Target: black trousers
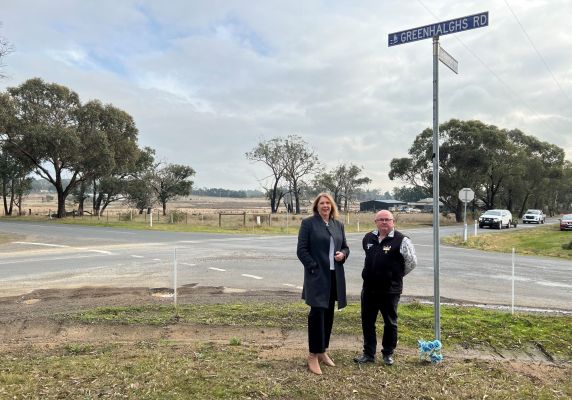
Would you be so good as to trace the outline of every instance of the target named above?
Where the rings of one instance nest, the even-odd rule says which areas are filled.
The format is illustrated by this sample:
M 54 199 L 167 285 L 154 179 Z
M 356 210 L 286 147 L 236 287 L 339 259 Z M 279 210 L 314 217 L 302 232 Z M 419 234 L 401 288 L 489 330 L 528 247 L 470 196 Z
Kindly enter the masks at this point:
M 361 310 L 362 328 L 364 339 L 364 354 L 369 356 L 374 357 L 376 353 L 377 342 L 376 337 L 376 322 L 378 313 L 381 313 L 384 321 L 384 325 L 382 343 L 382 355 L 392 355 L 397 344 L 398 332 L 397 319 L 398 321 L 397 309 L 400 298 L 400 294 L 396 294 L 380 293 L 362 290 L 361 297 Z
M 332 329 L 334 316 L 335 302 L 337 298 L 337 291 L 335 271 L 331 269 L 331 282 L 329 303 L 328 308 L 316 307 L 311 307 L 308 316 L 308 331 L 309 353 L 324 353 L 329 346 L 329 343 Z

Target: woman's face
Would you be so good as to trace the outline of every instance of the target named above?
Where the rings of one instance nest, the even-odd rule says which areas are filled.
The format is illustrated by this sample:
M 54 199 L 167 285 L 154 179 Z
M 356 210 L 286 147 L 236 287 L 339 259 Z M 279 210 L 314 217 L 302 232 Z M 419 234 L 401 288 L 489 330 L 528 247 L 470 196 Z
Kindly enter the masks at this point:
M 319 199 L 318 204 L 318 211 L 321 217 L 326 219 L 330 217 L 331 209 L 331 204 L 328 198 L 323 196 Z

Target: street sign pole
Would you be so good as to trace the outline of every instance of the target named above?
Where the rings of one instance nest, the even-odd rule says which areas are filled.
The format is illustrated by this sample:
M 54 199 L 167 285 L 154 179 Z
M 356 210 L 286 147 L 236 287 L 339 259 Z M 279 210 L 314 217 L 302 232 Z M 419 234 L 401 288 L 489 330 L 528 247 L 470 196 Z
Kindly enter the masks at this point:
M 440 303 L 439 280 L 439 217 L 440 213 L 439 206 L 439 142 L 438 109 L 438 66 L 440 50 L 439 43 L 439 36 L 488 26 L 489 18 L 488 11 L 481 13 L 411 29 L 388 34 L 388 47 L 425 39 L 433 38 L 433 238 L 434 292 L 435 322 L 435 338 L 440 341 Z M 454 72 L 458 73 L 457 61 L 442 49 L 441 54 L 441 61 Z
M 433 40 L 433 240 L 433 250 L 434 282 L 434 313 L 435 339 L 440 340 L 440 299 L 439 276 L 439 247 L 440 242 L 439 235 L 439 218 L 440 214 L 439 203 L 439 149 L 438 102 L 438 87 L 439 37 L 434 35 Z

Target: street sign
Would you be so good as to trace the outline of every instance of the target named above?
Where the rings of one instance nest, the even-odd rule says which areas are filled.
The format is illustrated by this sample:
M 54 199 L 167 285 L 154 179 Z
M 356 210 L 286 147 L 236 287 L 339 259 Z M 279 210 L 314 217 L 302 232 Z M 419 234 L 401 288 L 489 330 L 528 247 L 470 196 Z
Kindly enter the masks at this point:
M 455 59 L 447 52 L 441 47 L 439 47 L 439 53 L 438 57 L 440 61 L 455 73 L 458 74 L 458 61 Z
M 461 201 L 465 203 L 469 202 L 473 200 L 475 194 L 473 190 L 469 188 L 464 188 L 460 190 L 458 196 Z
M 482 27 L 488 26 L 489 22 L 488 11 L 481 13 L 472 15 L 420 27 L 388 34 L 388 46 L 393 46 L 444 35 Z

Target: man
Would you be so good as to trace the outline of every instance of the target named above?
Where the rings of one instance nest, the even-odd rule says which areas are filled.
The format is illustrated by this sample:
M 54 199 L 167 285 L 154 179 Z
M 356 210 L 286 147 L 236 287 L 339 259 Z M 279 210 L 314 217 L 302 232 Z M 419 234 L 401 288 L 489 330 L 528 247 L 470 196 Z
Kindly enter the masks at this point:
M 375 361 L 376 347 L 377 345 L 375 324 L 380 311 L 384 321 L 382 348 L 383 361 L 387 365 L 394 364 L 393 355 L 397 342 L 397 309 L 403 287 L 403 277 L 416 268 L 417 260 L 414 247 L 410 239 L 394 229 L 394 221 L 392 213 L 386 210 L 382 210 L 377 213 L 374 219 L 377 229 L 366 234 L 362 241 L 365 254 L 364 268 L 362 272 L 363 284 L 361 296 L 361 315 L 364 340 L 363 354 L 354 358 L 355 363 L 371 363 Z

